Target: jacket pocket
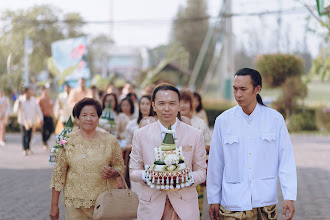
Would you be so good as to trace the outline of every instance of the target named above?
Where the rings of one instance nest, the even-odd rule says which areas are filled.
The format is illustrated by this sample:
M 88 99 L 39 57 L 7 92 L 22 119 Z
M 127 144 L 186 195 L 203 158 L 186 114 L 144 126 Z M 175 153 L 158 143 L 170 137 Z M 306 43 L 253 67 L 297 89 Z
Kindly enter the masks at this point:
M 268 132 L 266 132 L 261 134 L 261 138 L 260 149 L 258 149 L 259 156 L 258 165 L 260 172 L 257 172 L 260 174 L 259 178 L 262 179 L 269 179 L 274 178 L 276 177 L 278 162 L 278 155 L 277 140 L 276 133 Z
M 185 190 L 183 190 L 179 191 L 180 195 L 180 197 L 182 200 L 189 201 L 193 200 L 198 198 L 198 194 L 196 189 L 194 188 L 196 187 L 190 187 Z
M 141 193 L 139 199 L 145 202 L 150 202 L 151 200 L 151 194 L 145 193 Z
M 239 137 L 238 136 L 226 135 L 224 138 L 224 144 L 232 144 L 237 143 L 238 145 L 239 141 Z
M 262 133 L 261 138 L 263 141 L 267 141 L 269 142 L 276 141 L 276 133 Z
M 224 170 L 225 181 L 229 183 L 237 183 L 241 182 L 241 166 L 243 162 L 241 157 L 240 146 L 239 136 L 229 135 L 225 135 L 223 140 L 224 144 L 223 150 L 224 152 L 224 161 L 225 165 Z

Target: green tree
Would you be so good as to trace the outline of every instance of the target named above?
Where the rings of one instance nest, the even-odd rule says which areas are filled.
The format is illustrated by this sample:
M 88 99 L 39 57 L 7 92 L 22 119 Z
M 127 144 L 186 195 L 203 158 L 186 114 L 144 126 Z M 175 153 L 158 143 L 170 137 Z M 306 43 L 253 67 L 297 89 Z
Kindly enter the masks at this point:
M 311 15 L 307 17 L 307 21 L 310 21 L 307 25 L 307 30 L 319 36 L 323 39 L 325 43 L 322 47 L 317 57 L 313 60 L 311 69 L 310 69 L 307 81 L 308 82 L 314 77 L 318 77 L 321 81 L 330 80 L 330 43 L 329 45 L 330 39 L 330 14 L 322 16 L 318 16 L 313 9 L 306 4 L 299 0 L 297 0 L 307 8 Z M 316 25 L 314 21 L 317 21 Z
M 8 10 L 3 13 L 0 18 L 3 24 L 3 27 L 0 33 L 0 46 L 1 50 L 0 57 L 4 59 L 0 63 L 0 75 L 7 72 L 6 61 L 8 56 L 12 53 L 11 66 L 11 75 L 4 78 L 13 77 L 13 80 L 18 78 L 16 74 L 21 76 L 24 70 L 24 40 L 26 36 L 33 41 L 33 50 L 29 57 L 29 68 L 30 78 L 33 82 L 41 71 L 47 69 L 47 60 L 51 55 L 51 43 L 65 38 L 64 32 L 69 37 L 81 36 L 82 32 L 79 31 L 83 24 L 81 17 L 76 14 L 71 14 L 63 15 L 61 11 L 53 6 L 46 5 L 42 5 L 22 10 Z M 76 21 L 68 24 L 63 23 L 58 20 L 62 17 Z
M 177 13 L 176 18 L 173 23 L 172 29 L 173 41 L 181 44 L 184 48 L 189 54 L 189 69 L 192 70 L 194 66 L 198 56 L 200 50 L 209 27 L 206 0 L 187 0 L 187 4 L 186 8 L 180 7 Z M 202 82 L 203 77 L 204 78 L 212 58 L 213 52 L 213 46 L 211 45 L 203 64 L 201 68 L 200 74 L 198 75 L 197 82 Z M 198 88 L 200 85 L 197 85 Z
M 81 29 L 84 24 L 83 18 L 82 18 L 80 14 L 76 13 L 68 13 L 64 15 L 64 16 L 66 36 L 69 38 L 73 38 L 80 37 L 84 35 L 85 35 L 81 30 Z
M 256 67 L 258 71 L 262 74 L 264 81 L 266 85 L 272 88 L 281 87 L 282 94 L 274 104 L 276 109 L 285 114 L 287 122 L 295 109 L 297 104 L 297 100 L 307 97 L 307 88 L 306 84 L 302 82 L 301 77 L 304 73 L 303 62 L 299 57 L 293 55 L 285 54 L 267 54 L 261 56 L 257 58 Z

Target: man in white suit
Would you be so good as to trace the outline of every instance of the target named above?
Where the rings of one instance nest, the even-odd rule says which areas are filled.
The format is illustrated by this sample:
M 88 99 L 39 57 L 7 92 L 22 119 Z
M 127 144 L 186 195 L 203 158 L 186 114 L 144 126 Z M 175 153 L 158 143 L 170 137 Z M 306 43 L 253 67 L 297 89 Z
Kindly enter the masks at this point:
M 184 123 L 177 119 L 180 103 L 180 93 L 174 86 L 167 84 L 161 84 L 155 88 L 152 98 L 152 105 L 158 117 L 158 121 L 140 129 L 135 132 L 133 138 L 130 166 L 130 177 L 132 181 L 142 183 L 139 188 L 140 198 L 138 212 L 138 219 L 166 219 L 180 219 L 199 220 L 198 194 L 195 186 L 205 181 L 206 175 L 206 157 L 204 140 L 202 133 L 198 130 Z M 152 165 L 155 159 L 154 152 L 154 148 L 160 146 L 165 135 L 165 131 L 170 125 L 176 132 L 177 145 L 182 146 L 185 162 L 192 172 L 194 183 L 192 186 L 183 188 L 176 191 L 161 191 L 157 189 L 153 189 L 144 183 L 143 173 L 146 165 Z

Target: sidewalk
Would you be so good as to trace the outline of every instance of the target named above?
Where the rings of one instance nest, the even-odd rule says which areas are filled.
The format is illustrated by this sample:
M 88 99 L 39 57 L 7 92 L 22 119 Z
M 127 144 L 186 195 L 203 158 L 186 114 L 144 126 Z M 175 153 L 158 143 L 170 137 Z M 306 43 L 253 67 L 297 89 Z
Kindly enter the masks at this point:
M 43 220 L 49 219 L 49 214 L 51 194 L 51 190 L 49 184 L 52 173 L 52 166 L 48 165 L 48 158 L 49 152 L 43 150 L 41 142 L 41 134 L 37 132 L 31 148 L 34 154 L 30 156 L 23 156 L 21 142 L 21 134 L 15 133 L 6 135 L 6 147 L 0 147 L 0 220 Z M 314 136 L 293 135 L 292 140 L 294 147 L 297 167 L 298 179 L 298 201 L 295 203 L 296 211 L 294 219 L 301 220 L 330 220 L 330 190 L 329 186 L 330 180 L 330 166 L 329 162 L 330 154 L 330 137 Z M 208 212 L 208 207 L 205 194 L 203 213 L 203 219 L 209 219 Z M 279 193 L 279 219 L 282 219 L 281 209 L 282 203 L 281 193 Z M 60 201 L 60 219 L 64 219 L 64 209 Z M 54 142 L 55 138 L 53 135 L 49 142 L 50 147 Z

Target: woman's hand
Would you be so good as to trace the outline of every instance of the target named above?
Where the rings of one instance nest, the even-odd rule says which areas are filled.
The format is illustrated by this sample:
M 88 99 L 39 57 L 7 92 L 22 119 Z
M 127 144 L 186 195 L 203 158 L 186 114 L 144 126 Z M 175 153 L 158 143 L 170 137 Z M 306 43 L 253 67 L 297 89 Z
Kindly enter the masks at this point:
M 52 206 L 50 210 L 50 219 L 53 220 L 58 220 L 59 218 L 59 207 L 57 206 Z
M 119 174 L 119 172 L 113 168 L 108 166 L 104 166 L 102 169 L 101 175 L 103 179 L 107 179 L 117 177 Z

